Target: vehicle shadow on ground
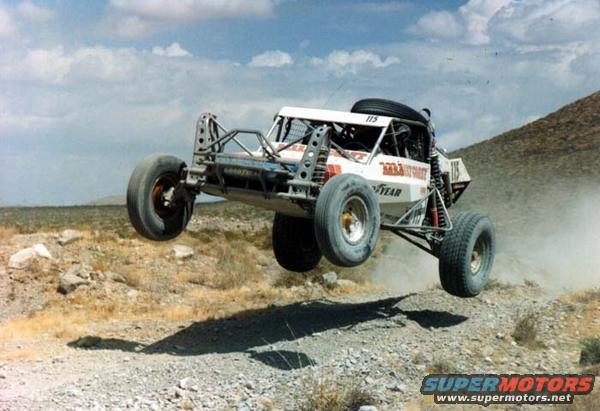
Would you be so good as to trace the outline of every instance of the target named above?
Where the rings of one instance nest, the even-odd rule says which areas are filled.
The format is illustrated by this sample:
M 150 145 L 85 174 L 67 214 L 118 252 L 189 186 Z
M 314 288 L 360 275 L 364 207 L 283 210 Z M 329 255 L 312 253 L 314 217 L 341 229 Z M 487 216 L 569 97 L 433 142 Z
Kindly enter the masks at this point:
M 392 327 L 404 327 L 406 319 L 413 321 L 425 328 L 440 328 L 454 326 L 466 321 L 467 317 L 450 313 L 446 311 L 418 310 L 404 310 L 397 306 L 404 299 L 412 295 L 408 295 L 361 303 L 346 303 L 320 300 L 246 311 L 226 318 L 196 322 L 186 328 L 153 343 L 146 345 L 133 341 L 112 338 L 108 339 L 93 337 L 96 342 L 84 349 L 117 350 L 150 354 L 168 354 L 180 356 L 187 356 L 214 353 L 248 352 L 255 359 L 277 368 L 286 369 L 300 368 L 315 363 L 303 353 L 277 350 L 273 351 L 255 350 L 260 347 L 268 347 L 279 342 L 290 341 L 332 329 L 350 330 L 358 325 L 375 320 L 391 321 Z M 84 348 L 75 340 L 67 344 L 74 348 Z

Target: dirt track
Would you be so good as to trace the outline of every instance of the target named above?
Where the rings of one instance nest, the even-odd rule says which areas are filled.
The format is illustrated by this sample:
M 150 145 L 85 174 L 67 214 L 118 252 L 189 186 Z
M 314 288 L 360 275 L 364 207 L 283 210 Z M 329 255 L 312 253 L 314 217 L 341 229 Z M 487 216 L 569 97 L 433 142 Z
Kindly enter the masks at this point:
M 375 398 L 380 409 L 400 409 L 411 403 L 422 403 L 423 399 L 418 392 L 422 377 L 430 371 L 484 372 L 578 372 L 579 337 L 567 325 L 587 316 L 588 304 L 579 302 L 555 303 L 535 286 L 524 285 L 510 288 L 500 287 L 488 291 L 480 297 L 465 300 L 449 296 L 437 288 L 420 293 L 398 296 L 381 293 L 271 307 L 247 312 L 223 319 L 173 325 L 159 324 L 152 330 L 140 330 L 139 324 L 129 324 L 117 333 L 98 332 L 98 341 L 76 342 L 47 344 L 40 340 L 22 344 L 20 350 L 27 352 L 44 349 L 35 361 L 27 358 L 4 361 L 0 369 L 0 409 L 112 409 L 116 408 L 163 409 L 190 408 L 199 409 L 297 409 L 312 381 L 324 377 L 339 381 L 342 376 L 351 376 Z M 516 317 L 530 309 L 543 314 L 537 321 L 546 348 L 535 349 L 516 345 L 510 335 Z

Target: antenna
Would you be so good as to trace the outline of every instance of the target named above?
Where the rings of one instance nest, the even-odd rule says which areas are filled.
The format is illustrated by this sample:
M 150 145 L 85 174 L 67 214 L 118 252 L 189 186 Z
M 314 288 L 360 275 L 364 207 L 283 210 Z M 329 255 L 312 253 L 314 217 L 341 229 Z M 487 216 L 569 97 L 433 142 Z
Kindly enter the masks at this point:
M 325 108 L 333 96 L 343 88 L 347 82 L 347 80 L 342 80 L 338 86 L 329 96 L 325 101 L 321 108 Z

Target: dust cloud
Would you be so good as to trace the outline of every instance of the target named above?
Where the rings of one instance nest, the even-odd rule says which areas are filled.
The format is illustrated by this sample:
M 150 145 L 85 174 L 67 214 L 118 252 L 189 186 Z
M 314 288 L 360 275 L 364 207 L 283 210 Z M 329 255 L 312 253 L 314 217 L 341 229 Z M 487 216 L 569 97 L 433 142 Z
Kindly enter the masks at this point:
M 495 210 L 491 205 L 489 214 L 497 227 L 497 250 L 492 277 L 504 283 L 517 284 L 527 280 L 532 281 L 554 293 L 559 293 L 600 286 L 600 185 L 578 189 L 576 194 L 556 196 L 557 190 L 553 190 L 552 198 L 537 198 L 534 203 L 539 206 L 530 206 L 517 210 L 515 204 L 509 205 L 516 208 L 509 214 L 505 204 L 499 204 Z M 420 291 L 439 284 L 437 259 L 420 250 L 399 238 L 392 238 L 373 275 L 373 281 L 391 290 L 404 293 Z M 520 217 L 516 218 L 505 217 L 510 215 Z

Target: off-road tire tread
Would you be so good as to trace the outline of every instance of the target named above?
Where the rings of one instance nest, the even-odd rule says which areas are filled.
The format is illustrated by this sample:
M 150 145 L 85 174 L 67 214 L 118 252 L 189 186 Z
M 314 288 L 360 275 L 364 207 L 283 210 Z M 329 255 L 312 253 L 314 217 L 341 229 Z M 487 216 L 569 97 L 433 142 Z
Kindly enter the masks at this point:
M 440 248 L 439 263 L 439 272 L 441 284 L 445 291 L 453 295 L 461 297 L 470 297 L 475 296 L 469 288 L 465 277 L 462 272 L 465 259 L 471 257 L 466 255 L 468 251 L 464 243 L 470 239 L 479 222 L 488 217 L 472 212 L 460 212 L 453 221 L 453 228 L 445 237 Z
M 344 267 L 352 267 L 361 264 L 364 260 L 358 263 L 346 260 L 339 255 L 327 232 L 329 223 L 328 216 L 329 208 L 325 205 L 331 203 L 336 195 L 339 187 L 345 184 L 352 184 L 351 179 L 356 179 L 356 183 L 360 182 L 365 184 L 371 191 L 373 198 L 374 210 L 369 210 L 369 212 L 374 214 L 375 218 L 376 231 L 374 235 L 376 241 L 379 231 L 380 216 L 379 203 L 375 194 L 364 178 L 358 175 L 350 174 L 343 174 L 334 177 L 328 181 L 319 194 L 317 201 L 317 205 L 315 208 L 315 235 L 320 248 L 324 256 L 333 264 Z
M 186 205 L 181 217 L 180 228 L 169 232 L 163 232 L 159 233 L 150 226 L 147 220 L 150 210 L 147 209 L 146 194 L 144 188 L 154 182 L 149 181 L 154 168 L 160 162 L 169 168 L 174 172 L 178 172 L 186 165 L 182 160 L 174 156 L 166 154 L 156 154 L 144 158 L 135 168 L 130 178 L 128 185 L 126 198 L 128 215 L 131 223 L 137 232 L 144 237 L 156 241 L 165 241 L 174 238 L 180 234 L 188 223 L 193 211 L 193 202 Z
M 387 116 L 401 118 L 408 120 L 418 121 L 427 124 L 427 119 L 416 110 L 404 104 L 389 100 L 376 98 L 367 98 L 355 102 L 351 109 L 351 112 L 357 113 L 377 115 Z
M 309 271 L 316 267 L 322 258 L 322 253 L 318 247 L 314 233 L 314 225 L 312 220 L 275 213 L 272 230 L 272 241 L 274 254 L 276 259 L 280 266 L 290 271 L 299 272 L 304 272 Z M 307 252 L 301 248 L 299 230 L 310 230 L 310 233 L 306 233 L 314 238 L 315 244 L 315 248 Z

